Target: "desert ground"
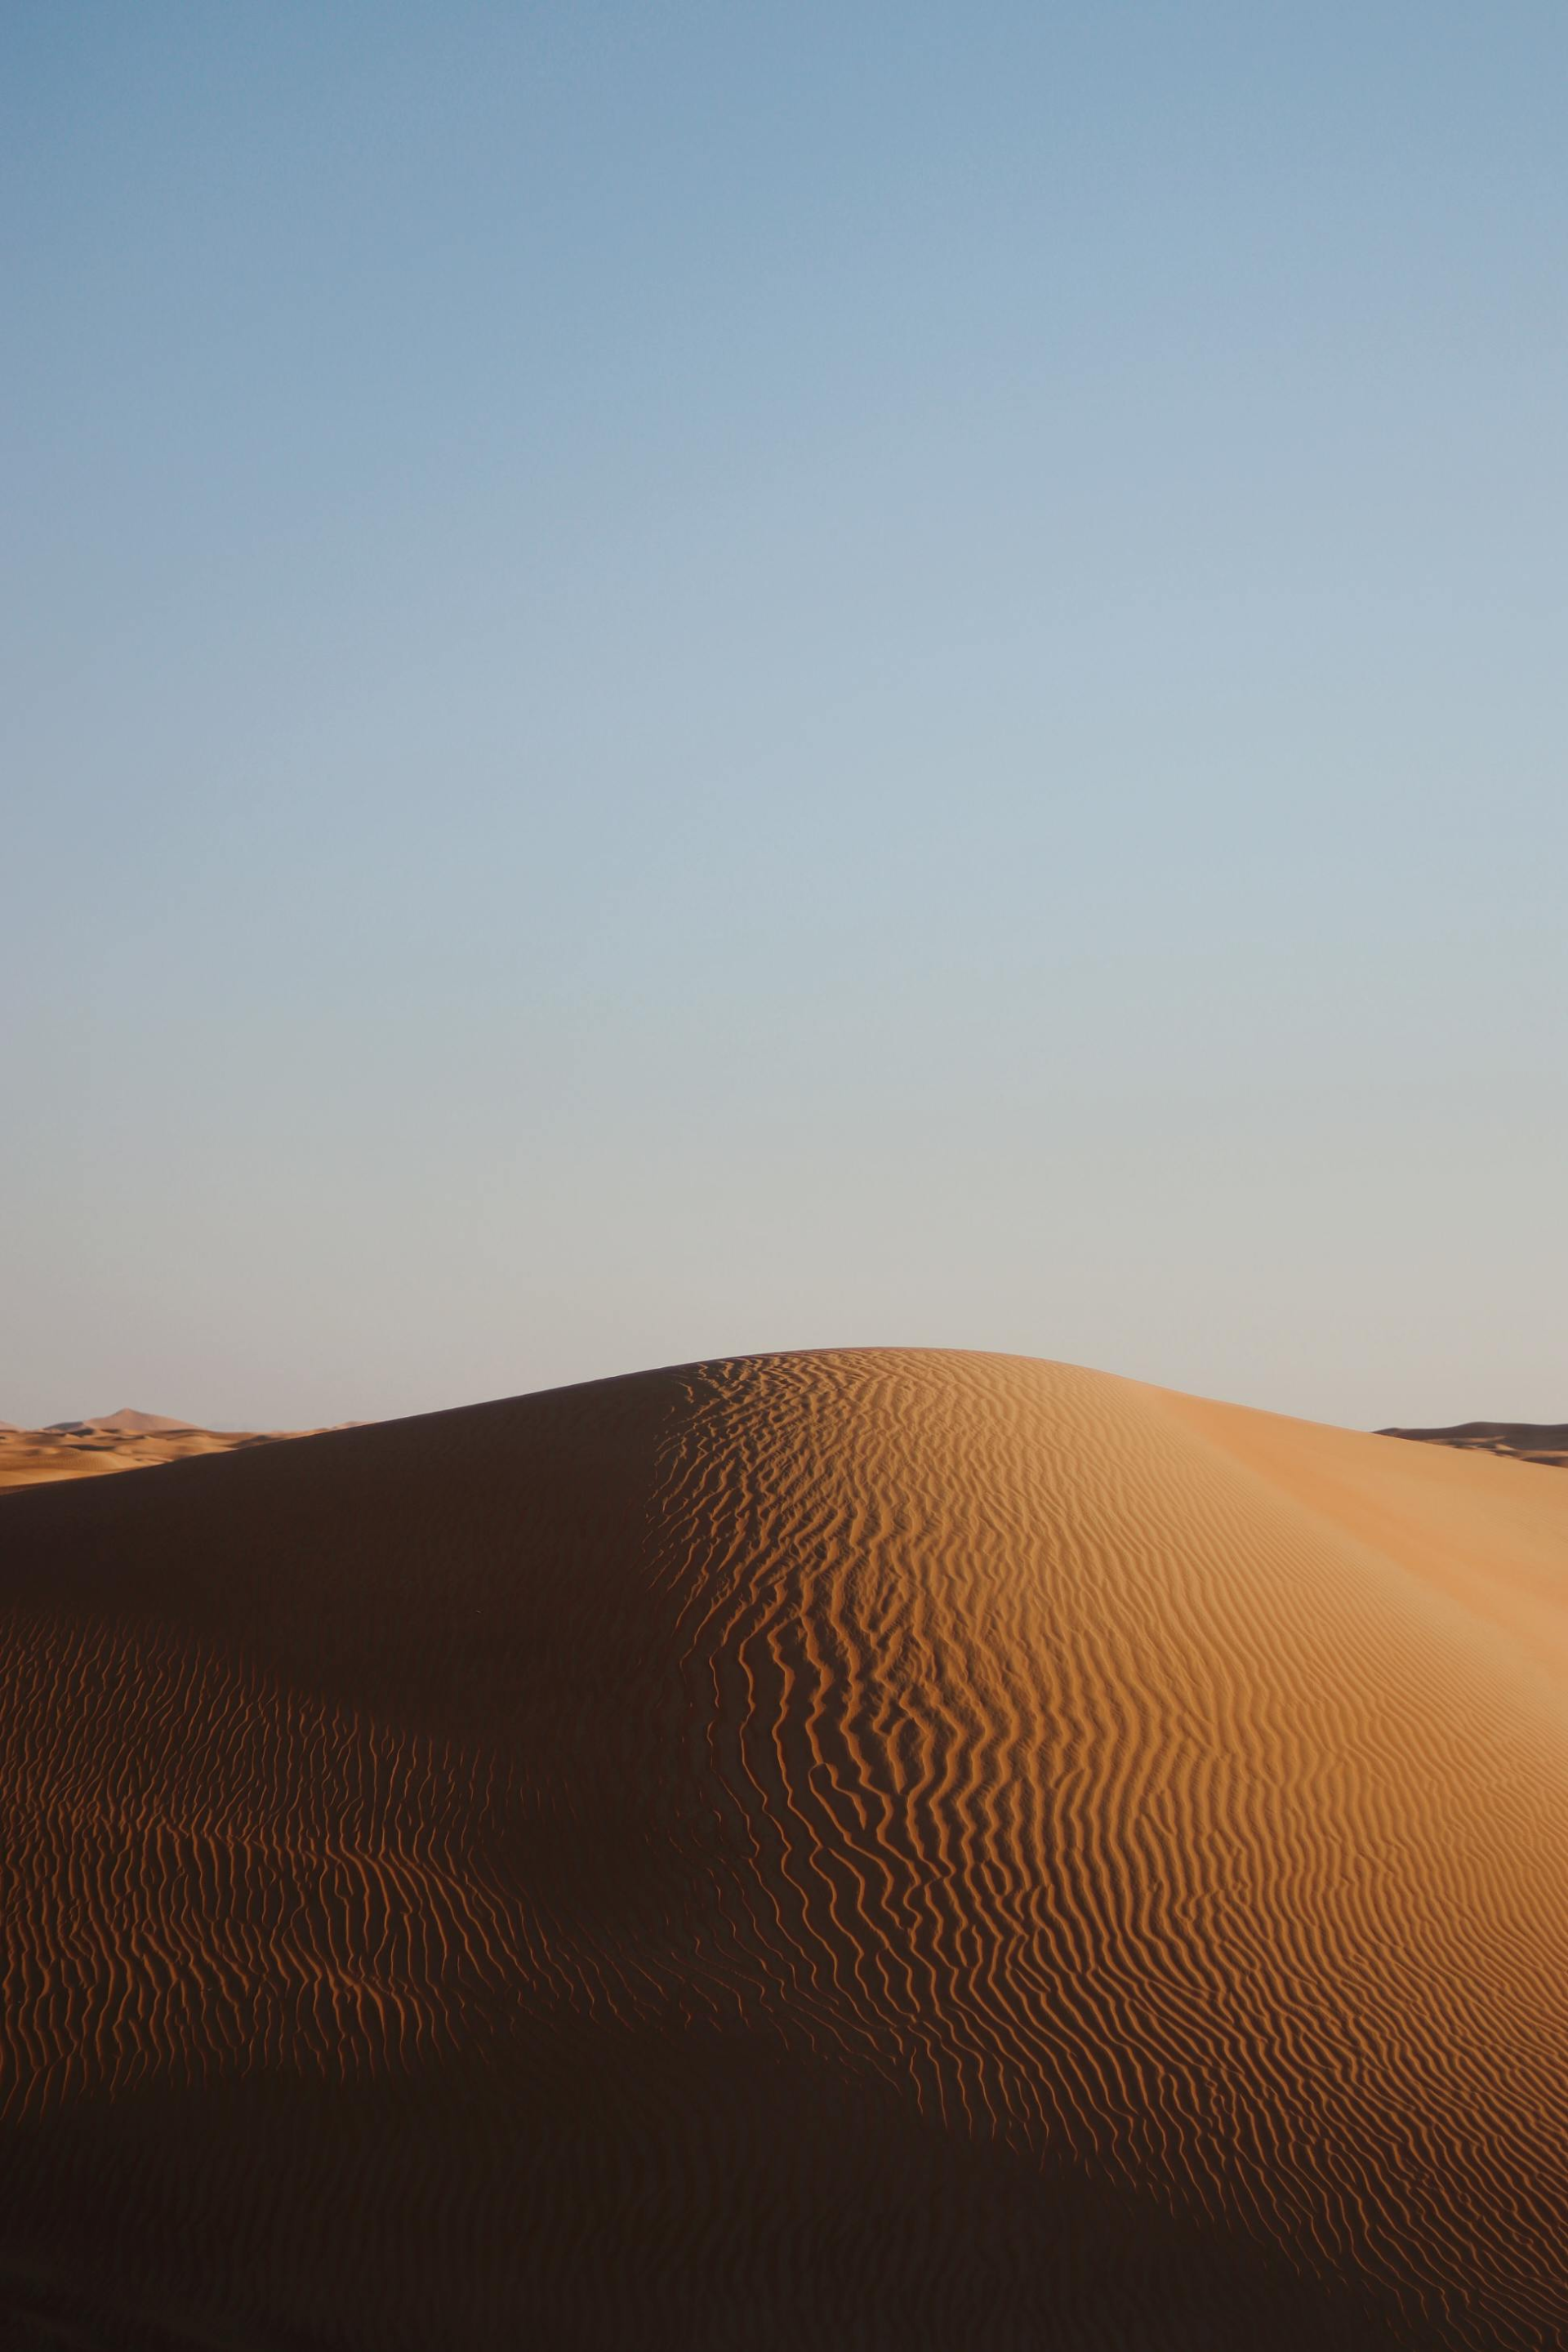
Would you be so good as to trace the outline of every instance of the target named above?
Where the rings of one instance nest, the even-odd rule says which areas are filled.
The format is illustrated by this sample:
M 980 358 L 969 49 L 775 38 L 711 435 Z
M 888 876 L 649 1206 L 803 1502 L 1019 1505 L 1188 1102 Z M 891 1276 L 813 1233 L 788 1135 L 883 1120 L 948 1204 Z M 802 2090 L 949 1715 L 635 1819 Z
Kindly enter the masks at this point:
M 1390 1429 L 1378 1433 L 1452 1446 L 1462 1450 L 1480 1451 L 1554 1466 L 1568 1466 L 1568 1423 L 1548 1424 L 1479 1421 L 1438 1429 Z
M 215 1431 L 133 1408 L 121 1408 L 110 1414 L 29 1430 L 0 1422 L 0 1488 L 148 1467 L 197 1454 L 221 1453 L 266 1442 L 270 1433 Z
M 0 1497 L 4 1606 L 0 2345 L 239 2352 L 1357 2352 L 1366 2347 L 1536 2352 L 1568 2342 L 1568 1480 L 1537 1462 L 1289 1421 L 1029 1359 L 874 1349 L 720 1361 L 20 1489 Z

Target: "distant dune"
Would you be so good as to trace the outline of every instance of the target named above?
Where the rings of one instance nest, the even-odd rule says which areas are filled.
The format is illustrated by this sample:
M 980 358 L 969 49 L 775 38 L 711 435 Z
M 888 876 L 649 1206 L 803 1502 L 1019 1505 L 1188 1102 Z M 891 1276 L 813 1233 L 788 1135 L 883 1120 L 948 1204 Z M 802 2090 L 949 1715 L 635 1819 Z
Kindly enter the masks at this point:
M 92 1428 L 126 1433 L 145 1434 L 188 1432 L 195 1425 L 192 1423 L 129 1407 L 122 1407 L 111 1413 L 85 1421 L 68 1421 L 47 1425 L 51 1431 L 67 1432 Z
M 195 1454 L 223 1453 L 268 1442 L 274 1433 L 217 1432 L 128 1407 L 95 1419 L 58 1423 L 38 1430 L 22 1430 L 0 1422 L 0 1488 L 45 1483 L 150 1466 Z
M 1568 1484 L 1515 1462 L 1302 1424 L 1022 1359 L 871 1351 L 715 1362 L 7 1496 L 0 1504 L 6 1652 L 0 2344 L 276 2352 L 1268 2352 L 1400 2347 L 1542 2352 L 1568 2336 Z
M 1482 1451 L 1555 1466 L 1568 1466 L 1568 1424 L 1544 1424 L 1478 1421 L 1440 1429 L 1388 1428 L 1378 1434 L 1449 1446 L 1467 1451 Z

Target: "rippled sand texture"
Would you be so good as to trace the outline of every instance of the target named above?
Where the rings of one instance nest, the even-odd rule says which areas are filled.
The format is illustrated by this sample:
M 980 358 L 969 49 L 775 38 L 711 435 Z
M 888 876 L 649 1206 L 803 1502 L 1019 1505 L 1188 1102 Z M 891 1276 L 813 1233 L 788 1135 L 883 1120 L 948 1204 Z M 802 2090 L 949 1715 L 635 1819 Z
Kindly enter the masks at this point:
M 1552 2347 L 1568 2333 L 1567 1484 L 1531 1465 L 1320 1429 L 1021 1359 L 870 1351 L 719 1362 L 0 1498 L 5 1651 L 0 2304 L 26 2344 L 720 2352 L 996 2347 Z

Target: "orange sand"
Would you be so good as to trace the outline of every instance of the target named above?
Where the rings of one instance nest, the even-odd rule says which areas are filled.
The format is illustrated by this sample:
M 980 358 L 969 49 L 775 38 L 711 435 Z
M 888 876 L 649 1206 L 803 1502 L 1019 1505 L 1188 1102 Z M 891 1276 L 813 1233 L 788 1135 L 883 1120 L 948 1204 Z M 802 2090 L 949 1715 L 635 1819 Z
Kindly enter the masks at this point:
M 0 1501 L 0 1585 L 5 1600 L 0 2343 L 442 2352 L 1268 2352 L 1275 2347 L 1551 2347 L 1568 2336 L 1567 1482 L 1529 1465 L 1305 1425 L 1022 1359 L 869 1351 L 718 1362 L 10 1496 Z

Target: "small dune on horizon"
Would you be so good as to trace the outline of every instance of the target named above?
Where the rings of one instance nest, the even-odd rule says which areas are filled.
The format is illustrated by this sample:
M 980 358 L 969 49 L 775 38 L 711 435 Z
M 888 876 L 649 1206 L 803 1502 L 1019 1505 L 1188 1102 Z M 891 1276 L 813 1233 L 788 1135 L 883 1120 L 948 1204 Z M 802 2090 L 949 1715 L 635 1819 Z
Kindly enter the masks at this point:
M 132 1407 L 121 1407 L 111 1413 L 83 1421 L 66 1421 L 46 1425 L 52 1431 L 65 1432 L 88 1427 L 134 1434 L 187 1433 L 198 1426 L 195 1423 Z
M 353 2352 L 1546 2352 L 1568 2334 L 1568 1484 L 1519 1462 L 1299 1423 L 1030 1359 L 874 1349 L 715 1361 L 174 1463 L 154 1479 L 89 1477 L 0 1499 L 5 1633 L 0 2342 L 110 2348 L 347 2347 Z
M 0 1489 L 151 1467 L 199 1454 L 223 1454 L 292 1433 L 221 1431 L 132 1408 L 121 1408 L 110 1414 L 26 1429 L 0 1421 Z
M 1458 1450 L 1482 1452 L 1556 1467 L 1568 1466 L 1568 1423 L 1555 1424 L 1477 1421 L 1438 1428 L 1392 1427 L 1380 1431 L 1378 1434 L 1451 1447 Z

